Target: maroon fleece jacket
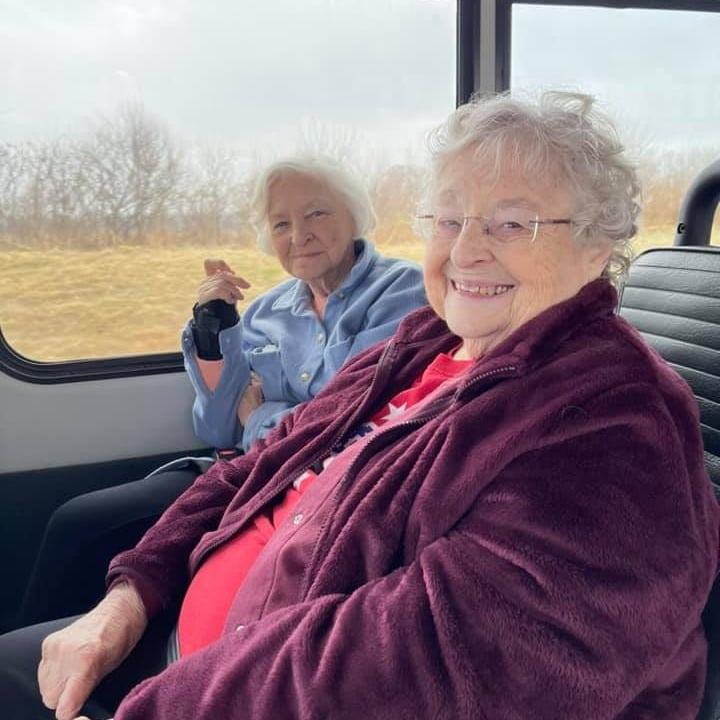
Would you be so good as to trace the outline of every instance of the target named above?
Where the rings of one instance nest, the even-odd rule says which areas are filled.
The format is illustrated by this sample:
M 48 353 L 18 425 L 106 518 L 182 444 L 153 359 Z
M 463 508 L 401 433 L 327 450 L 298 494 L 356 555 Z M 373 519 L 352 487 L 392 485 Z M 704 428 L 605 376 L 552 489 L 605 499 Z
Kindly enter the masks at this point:
M 474 365 L 460 387 L 433 402 L 417 420 L 377 433 L 340 480 L 295 580 L 284 584 L 285 601 L 248 623 L 242 601 L 233 604 L 225 634 L 213 645 L 176 663 L 134 689 L 119 707 L 115 720 L 589 720 L 693 720 L 701 698 L 707 648 L 699 618 L 718 565 L 718 507 L 705 471 L 696 403 L 688 387 L 614 310 L 617 295 L 609 284 L 600 279 L 530 321 Z M 372 411 L 414 380 L 437 354 L 455 347 L 459 339 L 427 308 L 408 316 L 386 347 L 377 346 L 352 359 L 320 395 L 298 409 L 246 456 L 217 464 L 182 495 L 136 547 L 113 560 L 108 580 L 126 577 L 137 586 L 150 615 L 180 598 L 198 564 Z

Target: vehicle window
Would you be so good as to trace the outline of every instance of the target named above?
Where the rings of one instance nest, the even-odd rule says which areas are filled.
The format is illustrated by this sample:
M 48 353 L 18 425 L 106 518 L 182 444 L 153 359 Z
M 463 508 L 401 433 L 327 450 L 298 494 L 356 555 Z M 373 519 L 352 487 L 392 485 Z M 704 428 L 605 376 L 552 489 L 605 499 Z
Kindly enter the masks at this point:
M 7 340 L 20 355 L 42 362 L 177 351 L 179 335 L 194 302 L 204 256 L 222 257 L 253 284 L 247 302 L 284 277 L 275 260 L 258 252 L 247 218 L 248 192 L 257 169 L 281 154 L 313 149 L 347 158 L 368 178 L 380 222 L 372 239 L 385 254 L 420 259 L 422 242 L 412 234 L 410 219 L 418 190 L 425 134 L 455 106 L 455 1 L 451 0 L 318 0 L 241 3 L 162 0 L 95 1 L 11 0 L 0 8 L 0 62 L 4 69 L 0 82 L 0 325 Z
M 533 91 L 548 87 L 580 90 L 594 94 L 619 125 L 639 164 L 644 184 L 644 212 L 641 229 L 635 245 L 637 251 L 659 245 L 672 245 L 680 202 L 692 179 L 709 163 L 720 158 L 720 44 L 720 13 L 665 10 L 529 5 L 518 2 L 512 5 L 511 87 Z M 720 244 L 720 221 L 716 215 L 712 239 L 713 244 Z

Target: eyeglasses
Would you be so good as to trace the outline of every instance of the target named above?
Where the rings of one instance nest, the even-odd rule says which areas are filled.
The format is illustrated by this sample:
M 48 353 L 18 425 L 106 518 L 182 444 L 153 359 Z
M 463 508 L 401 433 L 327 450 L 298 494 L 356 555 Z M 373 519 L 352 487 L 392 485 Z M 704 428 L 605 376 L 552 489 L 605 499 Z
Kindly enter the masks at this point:
M 442 240 L 453 240 L 458 237 L 470 220 L 476 220 L 483 223 L 484 232 L 492 238 L 503 244 L 509 243 L 522 239 L 529 239 L 534 243 L 540 225 L 574 224 L 571 218 L 551 219 L 541 219 L 531 210 L 526 208 L 504 207 L 497 208 L 491 217 L 477 216 L 465 216 L 452 210 L 438 209 L 435 213 L 418 215 L 417 219 L 422 223 L 426 223 L 430 228 L 433 237 Z

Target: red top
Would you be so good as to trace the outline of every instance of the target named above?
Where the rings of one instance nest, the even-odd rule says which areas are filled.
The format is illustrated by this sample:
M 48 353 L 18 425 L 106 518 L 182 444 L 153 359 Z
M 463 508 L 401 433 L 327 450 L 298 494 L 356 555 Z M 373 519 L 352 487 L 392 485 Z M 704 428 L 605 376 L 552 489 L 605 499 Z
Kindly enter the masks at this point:
M 295 480 L 275 505 L 268 506 L 254 517 L 247 527 L 209 555 L 193 578 L 183 601 L 179 618 L 178 633 L 181 655 L 186 656 L 212 643 L 221 636 L 229 609 L 238 590 L 254 562 L 279 526 L 286 520 L 301 497 L 319 476 L 312 470 L 308 470 Z M 404 414 L 406 410 L 424 400 L 444 382 L 454 379 L 475 361 L 469 360 L 455 360 L 449 355 L 440 353 L 409 388 L 401 392 L 373 415 L 369 423 L 347 441 L 345 448 L 360 438 L 365 439 L 374 430 Z M 325 465 L 332 461 L 332 457 L 325 460 Z

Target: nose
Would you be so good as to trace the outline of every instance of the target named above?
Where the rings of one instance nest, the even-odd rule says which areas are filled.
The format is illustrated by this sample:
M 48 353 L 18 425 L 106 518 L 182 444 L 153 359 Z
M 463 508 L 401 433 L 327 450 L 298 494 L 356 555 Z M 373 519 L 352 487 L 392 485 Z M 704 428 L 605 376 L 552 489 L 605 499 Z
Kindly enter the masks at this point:
M 489 262 L 494 259 L 488 228 L 488 222 L 483 218 L 472 217 L 465 220 L 461 231 L 455 240 L 451 249 L 450 256 L 451 261 L 458 267 L 469 267 L 477 263 Z
M 307 243 L 311 236 L 311 231 L 309 225 L 304 217 L 301 217 L 293 221 L 292 226 L 291 241 L 293 245 L 302 247 Z

